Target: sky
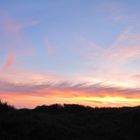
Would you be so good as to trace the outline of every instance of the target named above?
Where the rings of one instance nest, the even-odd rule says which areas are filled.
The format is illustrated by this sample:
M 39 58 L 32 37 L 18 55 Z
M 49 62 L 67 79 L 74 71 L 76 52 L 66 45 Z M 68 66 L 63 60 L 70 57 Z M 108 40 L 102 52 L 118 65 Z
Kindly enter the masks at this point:
M 132 106 L 136 106 L 140 104 L 140 17 L 139 0 L 56 0 L 26 0 L 22 1 L 16 0 L 0 0 L 0 99 L 8 102 L 8 103 L 17 107 L 27 107 L 32 108 L 38 105 L 47 104 L 64 103 L 79 104 L 96 107 L 111 107 Z

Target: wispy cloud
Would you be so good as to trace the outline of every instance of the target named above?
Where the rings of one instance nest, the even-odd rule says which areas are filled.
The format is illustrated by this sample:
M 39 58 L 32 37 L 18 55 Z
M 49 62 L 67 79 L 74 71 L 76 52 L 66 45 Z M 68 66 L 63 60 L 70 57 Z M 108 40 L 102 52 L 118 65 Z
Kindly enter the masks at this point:
M 1 26 L 0 33 L 1 39 L 2 37 L 5 41 L 5 43 L 0 46 L 7 48 L 8 51 L 13 52 L 19 54 L 32 54 L 34 50 L 34 48 L 29 40 L 27 40 L 23 33 L 26 29 L 34 26 L 39 24 L 40 22 L 36 20 L 31 19 L 28 21 L 21 21 L 8 13 L 4 11 L 1 14 L 0 12 L 1 18 L 0 24 Z M 22 49 L 22 53 L 21 51 Z
M 121 34 L 118 38 L 116 42 L 110 47 L 107 49 L 106 54 L 109 58 L 114 60 L 115 61 L 124 62 L 126 63 L 133 60 L 140 58 L 140 42 L 139 37 L 140 39 L 140 34 L 138 33 L 133 33 L 129 28 Z
M 5 61 L 2 67 L 2 70 L 7 70 L 11 69 L 14 64 L 16 60 L 15 55 L 13 53 L 9 53 L 7 56 Z
M 102 12 L 103 13 L 107 15 L 105 16 L 112 20 L 116 22 L 119 22 L 127 20 L 131 18 L 132 20 L 132 16 L 130 17 L 131 16 L 126 14 L 127 12 L 126 6 L 125 8 L 119 1 L 113 1 L 107 0 L 109 1 L 102 2 L 98 7 L 98 11 Z
M 125 70 L 125 68 L 129 63 L 133 63 L 133 61 L 138 60 L 140 59 L 140 42 L 139 37 L 140 39 L 140 34 L 136 32 L 134 32 L 132 28 L 127 28 L 116 40 L 113 44 L 105 48 L 105 47 L 100 46 L 96 45 L 93 41 L 93 43 L 87 40 L 86 39 L 82 40 L 82 44 L 83 48 L 80 49 L 80 52 L 84 57 L 86 61 L 84 62 L 83 62 L 89 69 L 86 76 L 89 77 L 87 80 L 92 81 L 100 81 L 114 83 L 119 84 L 119 82 L 121 87 L 121 82 L 127 85 L 127 84 L 130 86 L 137 86 L 140 84 L 135 82 L 129 77 L 133 74 L 128 71 Z M 134 72 L 133 75 L 135 74 Z
M 138 105 L 138 101 L 140 101 L 140 89 L 138 88 L 129 88 L 115 87 L 111 85 L 105 85 L 100 83 L 92 84 L 92 85 L 88 83 L 71 83 L 67 82 L 57 83 L 49 82 L 49 81 L 43 84 L 35 85 L 37 84 L 31 85 L 23 85 L 10 83 L 1 81 L 0 84 L 0 97 L 4 98 L 3 97 L 3 95 L 8 96 L 6 97 L 12 96 L 12 98 L 16 98 L 18 99 L 26 97 L 26 99 L 30 98 L 31 101 L 35 101 L 33 100 L 37 98 L 42 98 L 47 101 L 50 100 L 53 102 L 59 102 L 61 99 L 61 103 L 70 102 L 91 105 L 96 106 L 94 105 L 103 106 L 117 106 L 134 105 Z M 38 103 L 40 102 L 38 99 Z
M 65 96 L 67 97 L 71 96 L 70 94 L 68 95 L 69 92 L 74 93 L 74 96 L 87 96 L 91 97 L 98 96 L 117 96 L 128 97 L 132 97 L 132 98 L 136 96 L 140 97 L 140 89 L 138 88 L 120 87 L 116 87 L 112 85 L 109 85 L 101 83 L 90 84 L 88 83 L 80 83 L 58 82 L 51 82 L 49 81 L 43 84 L 36 84 L 36 83 L 31 85 L 23 84 L 22 85 L 18 84 L 14 84 L 6 82 L 1 82 L 1 90 L 4 89 L 6 90 L 4 91 L 13 91 L 18 93 L 19 92 L 31 92 L 34 94 L 38 94 L 38 92 L 43 91 L 45 92 L 41 94 L 44 95 L 49 95 L 52 93 L 50 92 L 59 91 L 58 93 L 61 91 L 64 97 Z M 56 93 L 57 95 L 57 92 Z

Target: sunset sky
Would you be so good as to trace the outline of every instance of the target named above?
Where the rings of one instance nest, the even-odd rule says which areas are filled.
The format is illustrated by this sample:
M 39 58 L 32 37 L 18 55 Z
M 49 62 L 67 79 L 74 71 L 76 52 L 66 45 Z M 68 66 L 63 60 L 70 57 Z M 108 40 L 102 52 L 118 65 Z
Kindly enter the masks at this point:
M 73 103 L 92 106 L 104 107 L 109 106 L 109 107 L 132 106 L 140 105 L 140 0 L 19 0 L 0 0 L 0 99 L 5 101 L 17 107 L 35 107 L 36 105 L 60 103 Z

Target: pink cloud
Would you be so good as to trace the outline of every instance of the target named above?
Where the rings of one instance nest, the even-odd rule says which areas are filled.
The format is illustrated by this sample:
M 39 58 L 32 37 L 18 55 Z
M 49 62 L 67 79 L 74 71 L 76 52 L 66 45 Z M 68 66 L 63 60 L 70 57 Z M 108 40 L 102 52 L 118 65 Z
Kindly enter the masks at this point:
M 3 27 L 3 31 L 7 32 L 8 33 L 17 34 L 21 34 L 21 32 L 25 29 L 36 25 L 40 23 L 40 22 L 36 20 L 32 20 L 24 22 L 24 21 L 21 22 L 17 20 L 11 16 L 9 16 L 3 19 L 5 20 L 2 22 L 3 24 L 2 23 Z
M 40 22 L 36 20 L 32 20 L 32 19 L 28 21 L 20 21 L 13 17 L 14 16 L 8 16 L 10 15 L 6 14 L 3 13 L 4 16 L 2 18 L 0 22 L 1 24 L 1 30 L 4 37 L 5 39 L 6 37 L 6 44 L 5 42 L 4 47 L 8 48 L 8 50 L 18 54 L 30 54 L 30 55 L 34 53 L 35 50 L 30 41 L 26 39 L 24 35 L 23 36 L 23 31 L 28 28 L 31 27 L 32 27 L 39 24 Z M 0 45 L 3 46 L 3 45 L 4 44 Z
M 2 70 L 8 70 L 12 68 L 12 67 L 15 63 L 16 59 L 14 54 L 10 53 L 7 55 L 7 56 L 5 61 L 2 67 Z
M 127 63 L 127 62 L 140 58 L 140 42 L 139 37 L 140 39 L 140 34 L 138 33 L 136 33 L 132 32 L 130 28 L 129 28 L 123 32 L 118 38 L 114 44 L 109 47 L 106 51 L 106 54 L 109 58 L 114 60 L 115 61 L 119 61 Z
M 127 28 L 116 40 L 115 43 L 114 43 L 106 48 L 97 45 L 91 42 L 85 40 L 85 41 L 84 45 L 87 50 L 84 50 L 88 52 L 87 57 L 89 57 L 91 59 L 100 59 L 106 61 L 106 60 L 110 62 L 110 61 L 122 63 L 122 62 L 126 63 L 130 61 L 132 61 L 136 59 L 140 58 L 140 42 L 139 37 L 140 39 L 140 34 L 138 33 L 133 32 L 131 28 Z
M 114 43 L 105 48 L 101 46 L 95 44 L 94 42 L 83 39 L 79 40 L 82 42 L 81 45 L 82 46 L 78 51 L 78 53 L 82 54 L 85 60 L 84 65 L 88 68 L 86 73 L 85 74 L 80 76 L 87 81 L 94 82 L 100 82 L 109 83 L 117 85 L 138 87 L 140 85 L 135 79 L 135 81 L 130 78 L 133 73 L 134 76 L 135 72 L 131 73 L 129 71 L 125 70 L 125 66 L 126 66 L 136 60 L 140 60 L 140 42 L 139 37 L 140 39 L 140 34 L 136 32 L 133 31 L 132 28 L 127 28 L 126 30 L 119 35 L 116 39 Z

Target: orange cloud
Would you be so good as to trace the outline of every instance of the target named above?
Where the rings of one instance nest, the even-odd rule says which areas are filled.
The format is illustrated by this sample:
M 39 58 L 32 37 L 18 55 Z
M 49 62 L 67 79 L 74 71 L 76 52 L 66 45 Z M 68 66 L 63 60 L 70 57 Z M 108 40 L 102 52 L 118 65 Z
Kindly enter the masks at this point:
M 81 83 L 77 84 L 67 83 L 66 82 L 62 83 L 57 83 L 57 84 L 49 82 L 45 84 L 35 85 L 27 85 L 13 84 L 1 82 L 0 85 L 0 97 L 5 100 L 12 104 L 16 105 L 18 107 L 22 107 L 24 106 L 33 107 L 37 105 L 45 104 L 60 103 L 75 103 L 92 106 L 106 107 L 108 106 L 113 107 L 128 106 L 132 106 L 139 105 L 140 101 L 140 89 L 130 88 L 117 87 L 113 87 L 110 85 L 102 85 L 97 83 L 92 85 L 85 84 Z

